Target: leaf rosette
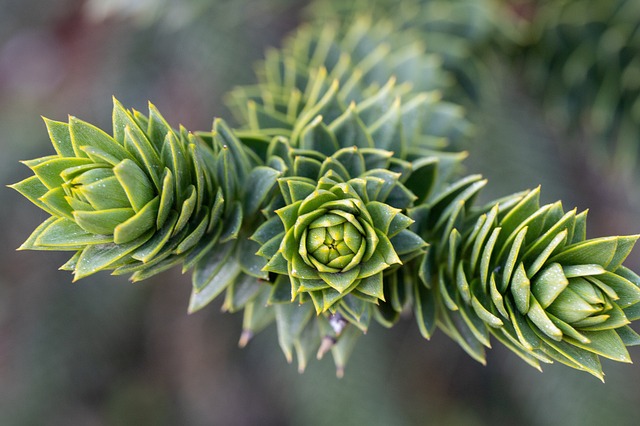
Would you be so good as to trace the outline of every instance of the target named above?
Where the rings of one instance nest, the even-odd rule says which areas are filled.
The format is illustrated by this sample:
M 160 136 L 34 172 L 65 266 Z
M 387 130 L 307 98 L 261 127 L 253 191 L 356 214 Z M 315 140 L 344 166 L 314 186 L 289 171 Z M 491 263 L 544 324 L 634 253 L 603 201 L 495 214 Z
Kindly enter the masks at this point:
M 298 298 L 304 303 L 310 297 L 319 313 L 327 311 L 335 312 L 341 305 L 350 313 L 349 318 L 360 319 L 368 303 L 376 304 L 384 299 L 384 273 L 391 272 L 399 265 L 423 252 L 425 243 L 407 228 L 413 223 L 402 211 L 415 197 L 399 180 L 400 174 L 381 169 L 367 170 L 362 151 L 369 156 L 388 160 L 391 154 L 378 150 L 359 150 L 355 148 L 345 148 L 321 162 L 312 159 L 297 157 L 296 165 L 305 163 L 307 172 L 316 165 L 317 180 L 312 179 L 314 172 L 304 176 L 290 176 L 278 179 L 285 206 L 274 211 L 277 215 L 272 217 L 259 228 L 252 238 L 262 245 L 258 254 L 270 260 L 263 269 L 289 280 L 276 279 L 276 289 L 281 285 L 290 285 L 290 302 Z M 346 296 L 345 306 L 340 304 Z
M 301 282 L 298 291 L 320 287 L 330 287 L 342 294 L 357 289 L 362 293 L 381 298 L 381 272 L 390 266 L 402 263 L 385 233 L 385 224 L 378 218 L 382 216 L 393 217 L 400 211 L 382 203 L 365 205 L 352 185 L 359 184 L 363 186 L 367 183 L 363 180 L 342 183 L 336 180 L 334 175 L 329 173 L 323 177 L 315 188 L 305 188 L 313 191 L 303 198 L 276 212 L 284 223 L 286 233 L 282 245 L 282 256 L 288 261 L 288 274 Z M 287 185 L 292 185 L 299 191 L 308 184 L 303 179 L 292 178 L 287 180 Z M 375 221 L 369 212 L 369 208 L 379 210 Z M 272 263 L 279 262 L 277 256 Z M 377 289 L 372 292 L 369 288 Z
M 426 208 L 421 207 L 412 212 L 426 230 L 429 225 L 428 210 L 442 213 L 436 215 L 443 232 L 438 244 L 423 261 L 420 274 L 426 286 L 417 287 L 418 316 L 426 335 L 436 323 L 476 359 L 484 363 L 484 347 L 490 347 L 489 336 L 493 335 L 534 367 L 539 368 L 539 363 L 557 361 L 603 378 L 599 356 L 622 362 L 631 362 L 626 346 L 640 344 L 640 336 L 627 325 L 638 317 L 640 305 L 640 277 L 622 265 L 637 240 L 637 236 L 586 239 L 586 213 L 564 212 L 560 202 L 539 206 L 539 189 L 505 198 L 485 209 L 472 209 L 466 218 L 462 207 L 470 201 L 484 184 L 477 176 L 456 185 Z M 424 316 L 430 306 L 438 305 L 437 318 L 428 318 L 435 310 Z M 441 204 L 452 201 L 458 208 L 441 210 Z M 421 234 L 429 241 L 431 236 Z
M 92 125 L 71 116 L 68 123 L 45 120 L 56 154 L 24 162 L 36 174 L 12 186 L 52 216 L 38 227 L 23 245 L 21 249 L 76 251 L 76 255 L 61 268 L 74 271 L 76 280 L 101 270 L 112 270 L 116 273 L 134 273 L 133 280 L 145 278 L 183 261 L 189 266 L 198 261 L 212 245 L 221 231 L 220 219 L 225 207 L 223 191 L 217 187 L 215 174 L 217 153 L 201 139 L 183 129 L 174 131 L 151 104 L 148 118 L 137 111 L 127 111 L 115 100 L 113 112 L 114 132 L 112 136 Z M 201 239 L 208 233 L 211 238 Z

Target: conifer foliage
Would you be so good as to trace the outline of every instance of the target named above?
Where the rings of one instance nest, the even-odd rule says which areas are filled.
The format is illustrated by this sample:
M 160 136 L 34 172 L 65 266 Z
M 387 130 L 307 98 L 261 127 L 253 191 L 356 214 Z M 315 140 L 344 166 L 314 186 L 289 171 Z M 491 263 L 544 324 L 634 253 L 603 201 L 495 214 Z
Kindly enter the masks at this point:
M 586 213 L 565 212 L 560 202 L 540 206 L 539 188 L 507 196 L 485 205 L 476 206 L 476 198 L 487 182 L 477 175 L 465 176 L 461 164 L 466 154 L 456 151 L 474 135 L 458 101 L 471 105 L 477 94 L 474 69 L 461 66 L 480 32 L 485 39 L 489 21 L 472 22 L 472 13 L 459 25 L 441 26 L 436 18 L 421 26 L 417 21 L 447 8 L 442 2 L 413 3 L 402 24 L 357 14 L 341 22 L 324 16 L 300 29 L 278 50 L 270 50 L 257 69 L 258 84 L 233 89 L 227 98 L 238 123 L 235 128 L 216 118 L 211 131 L 199 132 L 171 128 L 152 104 L 147 116 L 114 102 L 112 135 L 72 116 L 67 123 L 45 120 L 56 154 L 24 162 L 35 175 L 11 186 L 50 215 L 20 248 L 75 252 L 64 266 L 79 279 L 105 269 L 139 281 L 177 265 L 192 273 L 193 286 L 189 311 L 196 312 L 224 293 L 224 310 L 244 313 L 241 347 L 256 333 L 275 322 L 281 347 L 289 362 L 295 355 L 302 372 L 313 354 L 320 357 L 331 350 L 340 376 L 356 341 L 374 322 L 391 328 L 405 312 L 412 312 L 425 339 L 439 328 L 481 363 L 492 336 L 533 366 L 556 361 L 603 378 L 599 356 L 630 363 L 626 346 L 640 344 L 640 337 L 628 325 L 640 317 L 640 277 L 622 265 L 638 237 L 586 238 Z M 450 40 L 453 55 L 441 60 Z

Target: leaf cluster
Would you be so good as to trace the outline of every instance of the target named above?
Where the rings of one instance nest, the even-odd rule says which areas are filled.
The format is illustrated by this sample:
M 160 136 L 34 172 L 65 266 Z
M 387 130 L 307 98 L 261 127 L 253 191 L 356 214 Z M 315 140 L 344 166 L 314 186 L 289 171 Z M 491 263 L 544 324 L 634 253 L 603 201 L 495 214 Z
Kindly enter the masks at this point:
M 455 100 L 475 96 L 473 64 L 462 66 L 479 33 L 484 34 L 484 18 L 474 24 L 463 0 L 446 5 L 438 1 L 405 5 L 405 24 L 359 17 L 345 23 L 303 26 L 278 50 L 270 50 L 257 70 L 258 84 L 233 89 L 228 100 L 240 126 L 232 128 L 218 118 L 207 133 L 172 128 L 151 104 L 148 117 L 114 102 L 112 135 L 71 116 L 68 123 L 45 120 L 56 154 L 25 162 L 35 175 L 12 186 L 51 216 L 24 242 L 22 249 L 75 251 L 65 266 L 79 279 L 104 269 L 140 280 L 176 265 L 193 272 L 189 312 L 199 311 L 224 292 L 223 310 L 243 313 L 242 347 L 263 328 L 275 323 L 280 346 L 290 362 L 295 352 L 301 372 L 315 353 L 319 358 L 331 350 L 340 376 L 357 339 L 375 322 L 390 328 L 406 313 L 413 312 L 424 338 L 441 329 L 481 363 L 493 337 L 535 367 L 555 360 L 602 378 L 599 356 L 629 363 L 626 346 L 640 344 L 640 337 L 627 325 L 639 317 L 640 277 L 622 265 L 637 237 L 586 238 L 586 213 L 565 212 L 559 202 L 540 206 L 538 189 L 510 195 L 479 207 L 475 199 L 487 182 L 477 175 L 464 176 L 461 164 L 466 154 L 456 150 L 472 136 L 471 125 Z M 433 17 L 439 12 L 466 25 L 445 25 Z

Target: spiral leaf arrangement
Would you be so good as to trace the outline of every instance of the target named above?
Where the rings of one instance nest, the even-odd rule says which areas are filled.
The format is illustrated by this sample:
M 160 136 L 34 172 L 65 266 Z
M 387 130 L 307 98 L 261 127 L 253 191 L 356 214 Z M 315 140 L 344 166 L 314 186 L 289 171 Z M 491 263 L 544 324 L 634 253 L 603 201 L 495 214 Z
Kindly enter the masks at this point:
M 423 308 L 417 317 L 423 334 L 428 338 L 437 325 L 454 339 L 474 358 L 484 363 L 484 347 L 489 347 L 491 334 L 534 367 L 556 360 L 572 367 L 586 371 L 602 379 L 603 375 L 598 356 L 624 362 L 631 362 L 625 346 L 640 344 L 640 337 L 627 325 L 637 318 L 640 298 L 640 277 L 621 265 L 637 240 L 638 236 L 586 239 L 586 213 L 564 212 L 560 202 L 539 206 L 539 189 L 512 196 L 483 208 L 473 208 L 472 200 L 485 183 L 477 176 L 471 176 L 455 184 L 438 199 L 414 209 L 410 213 L 424 228 L 418 233 L 430 241 L 437 237 L 428 255 L 423 258 L 419 273 L 423 286 L 416 286 L 416 303 Z M 438 307 L 435 311 L 427 307 L 434 305 Z
M 114 100 L 113 119 L 113 135 L 109 135 L 96 127 L 72 116 L 67 123 L 45 120 L 56 154 L 25 162 L 35 175 L 11 186 L 52 216 L 41 224 L 20 248 L 25 249 L 76 251 L 75 255 L 61 268 L 73 271 L 76 280 L 102 270 L 112 270 L 114 274 L 131 274 L 134 281 L 146 278 L 182 262 L 186 269 L 199 261 L 219 240 L 226 221 L 235 222 L 239 209 L 233 207 L 233 181 L 225 179 L 227 149 L 218 138 L 207 143 L 183 129 L 176 131 L 170 127 L 154 106 L 150 104 L 148 117 L 136 111 L 128 111 L 118 102 Z
M 640 316 L 640 278 L 622 265 L 637 237 L 586 238 L 586 214 L 563 211 L 560 202 L 540 207 L 538 189 L 515 194 L 480 207 L 473 203 L 486 182 L 479 176 L 462 176 L 460 164 L 466 154 L 454 150 L 473 133 L 461 107 L 448 100 L 457 97 L 438 55 L 424 49 L 411 30 L 402 31 L 392 23 L 359 18 L 345 26 L 302 27 L 280 50 L 271 50 L 257 69 L 259 84 L 234 89 L 228 99 L 241 126 L 233 130 L 217 118 L 210 133 L 172 129 L 152 105 L 148 117 L 114 104 L 113 136 L 73 117 L 66 123 L 45 120 L 57 154 L 26 162 L 35 175 L 12 186 L 51 215 L 21 247 L 27 249 L 76 251 L 63 269 L 73 270 L 77 280 L 104 269 L 140 280 L 178 264 L 194 273 L 189 312 L 199 311 L 224 292 L 224 311 L 243 311 L 242 346 L 268 325 L 276 324 L 280 346 L 289 362 L 295 354 L 302 372 L 312 356 L 331 352 L 340 376 L 356 341 L 375 322 L 391 328 L 405 312 L 413 312 L 426 339 L 439 327 L 482 363 L 492 335 L 534 367 L 555 360 L 603 378 L 598 356 L 629 362 L 626 346 L 640 344 L 640 337 L 627 325 Z
M 312 3 L 310 8 L 313 16 L 322 25 L 339 21 L 348 23 L 360 20 L 364 12 L 376 19 L 393 19 L 393 27 L 408 32 L 414 44 L 423 43 L 431 55 L 437 57 L 446 71 L 450 74 L 455 85 L 448 90 L 448 96 L 464 103 L 469 100 L 478 101 L 480 97 L 482 74 L 485 67 L 479 57 L 493 41 L 497 27 L 496 22 L 503 13 L 501 8 L 492 0 L 406 0 L 400 3 L 392 0 L 357 0 L 349 2 L 334 0 Z M 411 71 L 406 69 L 399 75 L 418 69 L 411 67 Z
M 405 159 L 420 158 L 431 155 L 442 155 L 447 145 L 457 144 L 469 138 L 471 127 L 459 105 L 444 100 L 452 90 L 448 73 L 444 70 L 439 56 L 427 50 L 407 32 L 398 32 L 389 21 L 372 22 L 367 18 L 359 18 L 345 30 L 335 25 L 326 25 L 317 30 L 307 25 L 286 41 L 283 50 L 268 50 L 266 60 L 259 65 L 257 73 L 260 81 L 258 85 L 236 88 L 230 93 L 229 104 L 237 119 L 248 132 L 256 131 L 263 136 L 280 135 L 287 138 L 293 147 L 311 147 L 328 155 L 348 144 L 338 141 L 322 148 L 302 132 L 316 119 L 326 126 L 337 126 L 355 113 L 364 126 L 370 140 L 360 132 L 360 140 L 353 143 L 365 147 L 373 146 L 394 151 L 396 156 Z M 404 131 L 399 133 L 398 126 L 404 127 Z M 345 133 L 347 125 L 340 125 Z M 322 124 L 313 122 L 313 128 Z
M 353 147 L 341 149 L 321 162 L 301 156 L 296 157 L 295 176 L 280 179 L 279 183 L 285 206 L 275 211 L 277 215 L 273 216 L 258 229 L 252 238 L 263 246 L 259 253 L 269 260 L 264 269 L 280 276 L 284 286 L 291 289 L 291 302 L 299 296 L 304 303 L 304 295 L 310 297 L 318 313 L 337 310 L 332 307 L 336 304 L 344 317 L 354 319 L 357 324 L 371 305 L 385 299 L 383 288 L 383 271 L 387 272 L 422 253 L 425 242 L 408 228 L 413 222 L 401 212 L 411 205 L 416 196 L 397 179 L 401 176 L 388 170 L 392 153 L 376 149 L 360 149 Z

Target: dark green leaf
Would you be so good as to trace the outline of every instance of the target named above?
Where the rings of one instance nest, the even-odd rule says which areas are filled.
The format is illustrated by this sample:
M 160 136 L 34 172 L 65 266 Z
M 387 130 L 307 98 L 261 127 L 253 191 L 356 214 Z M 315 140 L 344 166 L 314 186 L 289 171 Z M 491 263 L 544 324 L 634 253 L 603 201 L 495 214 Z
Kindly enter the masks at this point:
M 241 266 L 244 273 L 262 279 L 268 279 L 268 274 L 264 269 L 267 263 L 267 260 L 255 254 L 259 251 L 260 246 L 257 242 L 244 238 L 239 240 L 238 245 L 238 252 L 240 253 L 239 260 Z M 285 272 L 286 274 L 286 267 Z
M 177 220 L 178 216 L 175 211 L 171 211 L 171 213 L 164 225 L 158 231 L 154 233 L 153 237 L 146 243 L 132 254 L 132 258 L 145 263 L 148 262 L 158 254 L 169 240 L 172 234 L 173 228 Z
M 235 278 L 240 271 L 240 266 L 236 260 L 234 254 L 236 241 L 230 241 L 226 243 L 217 245 L 210 253 L 207 257 L 202 260 L 197 264 L 193 273 L 193 282 L 194 292 L 192 295 L 192 300 L 195 306 L 202 307 L 210 301 L 228 285 L 231 279 Z M 202 292 L 206 287 L 210 287 L 207 291 L 205 295 L 196 297 L 196 294 Z M 218 283 L 218 279 L 228 281 Z M 228 268 L 224 269 L 228 264 Z
M 74 273 L 74 281 L 83 278 L 99 271 L 111 268 L 111 265 L 117 262 L 148 241 L 153 234 L 152 232 L 148 232 L 134 240 L 123 244 L 113 244 L 115 243 L 106 244 L 90 245 L 85 248 L 79 258 Z
M 635 346 L 640 345 L 640 335 L 634 331 L 631 327 L 625 326 L 615 330 L 618 334 L 626 346 Z
M 317 116 L 301 131 L 300 142 L 300 147 L 304 149 L 315 150 L 327 156 L 333 155 L 339 148 L 338 142 L 335 136 L 322 121 L 323 117 L 321 116 Z
M 292 361 L 294 343 L 312 316 L 313 312 L 308 305 L 282 304 L 278 304 L 274 306 L 276 317 L 276 321 L 280 346 L 283 351 L 288 362 Z
M 197 193 L 195 188 L 193 185 L 189 185 L 187 192 L 189 194 L 180 207 L 180 213 L 176 224 L 174 229 L 173 234 L 174 235 L 178 234 L 188 223 L 194 210 L 195 210 Z
M 181 240 L 180 244 L 176 247 L 175 252 L 177 254 L 181 254 L 186 252 L 195 246 L 203 237 L 206 231 L 208 225 L 209 219 L 209 214 L 204 214 L 201 220 L 193 230 L 185 237 Z
M 220 238 L 220 242 L 225 242 L 237 238 L 241 228 L 243 219 L 243 213 L 242 206 L 239 201 L 234 202 L 228 218 L 225 221 L 223 232 Z
M 406 230 L 402 230 L 402 231 L 390 239 L 391 244 L 393 245 L 394 249 L 399 256 L 401 256 L 418 251 L 421 251 L 427 244 L 416 234 L 410 231 Z
M 329 125 L 329 128 L 335 135 L 340 147 L 345 148 L 356 146 L 360 148 L 375 147 L 372 139 L 364 125 L 358 116 L 355 106 L 352 105 L 339 117 Z
M 277 179 L 281 174 L 280 172 L 268 167 L 257 167 L 252 170 L 247 179 L 246 188 L 246 192 L 244 200 L 244 215 L 251 218 L 262 206 L 274 187 Z

